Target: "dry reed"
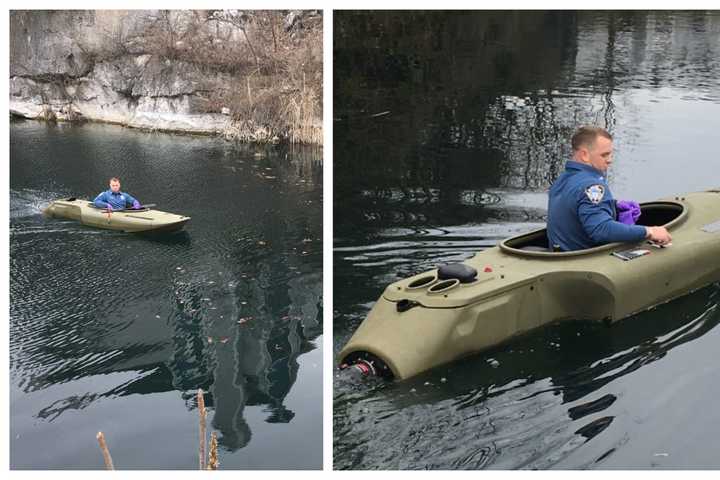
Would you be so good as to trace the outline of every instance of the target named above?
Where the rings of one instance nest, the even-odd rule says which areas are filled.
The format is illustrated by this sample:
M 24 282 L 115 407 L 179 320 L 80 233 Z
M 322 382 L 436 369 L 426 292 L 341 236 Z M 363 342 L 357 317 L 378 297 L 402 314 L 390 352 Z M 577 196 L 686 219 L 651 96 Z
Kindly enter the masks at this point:
M 206 446 L 206 412 L 203 393 L 202 389 L 198 389 L 197 397 L 199 414 L 199 469 L 202 470 L 204 469 Z
M 216 434 L 217 433 L 211 432 L 210 449 L 208 457 L 207 470 L 217 470 L 219 466 L 219 463 L 217 455 L 217 450 L 218 446 Z
M 96 436 L 102 452 L 103 454 L 105 465 L 107 470 L 114 470 L 114 467 L 110 453 L 106 444 L 104 436 L 102 432 L 98 432 Z

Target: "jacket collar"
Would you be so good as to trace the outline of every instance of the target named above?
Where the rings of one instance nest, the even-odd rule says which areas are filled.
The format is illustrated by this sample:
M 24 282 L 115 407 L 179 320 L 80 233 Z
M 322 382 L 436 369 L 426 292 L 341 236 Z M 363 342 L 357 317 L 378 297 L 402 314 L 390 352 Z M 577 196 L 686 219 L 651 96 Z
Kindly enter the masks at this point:
M 572 160 L 566 161 L 566 170 L 586 171 L 592 174 L 601 176 L 603 178 L 605 177 L 605 173 L 589 165 Z

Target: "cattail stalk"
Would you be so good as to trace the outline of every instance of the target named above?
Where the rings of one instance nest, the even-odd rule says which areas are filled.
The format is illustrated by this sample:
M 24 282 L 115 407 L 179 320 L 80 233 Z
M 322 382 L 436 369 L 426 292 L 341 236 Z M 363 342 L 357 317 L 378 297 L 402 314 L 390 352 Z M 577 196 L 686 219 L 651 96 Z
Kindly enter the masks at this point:
M 203 392 L 202 389 L 198 389 L 197 397 L 199 414 L 199 469 L 203 470 L 205 465 L 206 445 L 206 411 Z
M 105 465 L 107 470 L 114 470 L 113 462 L 102 432 L 98 432 L 96 436 L 97 439 L 103 454 Z

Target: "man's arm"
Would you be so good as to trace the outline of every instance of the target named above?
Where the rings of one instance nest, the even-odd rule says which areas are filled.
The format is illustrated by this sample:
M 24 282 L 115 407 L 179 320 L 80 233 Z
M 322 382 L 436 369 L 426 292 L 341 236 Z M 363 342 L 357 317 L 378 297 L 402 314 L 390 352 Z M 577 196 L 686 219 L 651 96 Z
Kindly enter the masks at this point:
M 101 208 L 107 208 L 109 204 L 108 203 L 105 199 L 105 196 L 106 192 L 101 192 L 94 200 L 93 202 L 96 207 Z
M 126 207 L 130 206 L 134 206 L 133 205 L 137 200 L 129 194 L 125 192 L 123 192 L 125 196 L 126 202 Z
M 612 200 L 607 200 L 603 199 L 595 204 L 590 199 L 583 188 L 579 193 L 578 215 L 583 228 L 589 237 L 597 244 L 604 244 L 614 242 L 638 242 L 648 237 L 648 231 L 645 227 L 636 225 L 628 225 L 615 221 L 613 209 L 611 204 Z

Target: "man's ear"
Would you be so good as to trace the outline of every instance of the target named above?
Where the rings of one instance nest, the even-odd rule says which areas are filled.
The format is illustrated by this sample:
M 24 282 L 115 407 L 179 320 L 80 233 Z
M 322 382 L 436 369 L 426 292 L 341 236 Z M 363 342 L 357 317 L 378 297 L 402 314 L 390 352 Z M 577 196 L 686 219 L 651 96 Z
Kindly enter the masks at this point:
M 589 149 L 586 147 L 581 147 L 578 151 L 578 155 L 582 162 L 587 163 L 589 159 Z

